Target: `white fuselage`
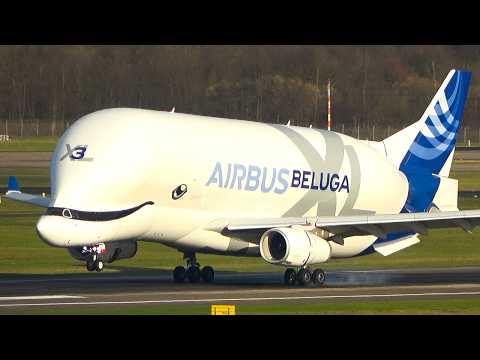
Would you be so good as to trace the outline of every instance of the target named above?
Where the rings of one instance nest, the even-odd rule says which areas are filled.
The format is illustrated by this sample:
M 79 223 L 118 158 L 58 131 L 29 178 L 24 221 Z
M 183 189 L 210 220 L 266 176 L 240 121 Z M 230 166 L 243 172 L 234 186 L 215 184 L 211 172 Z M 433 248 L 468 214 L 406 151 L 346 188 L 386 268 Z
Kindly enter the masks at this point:
M 149 201 L 154 202 L 120 219 L 108 221 L 87 221 L 58 216 L 43 216 L 37 225 L 41 237 L 51 245 L 66 247 L 129 239 L 159 242 L 182 250 L 241 255 L 258 255 L 259 233 L 228 234 L 214 230 L 227 218 L 258 218 L 369 214 L 395 214 L 400 212 L 408 196 L 408 182 L 405 176 L 379 151 L 353 138 L 337 133 L 315 129 L 134 109 L 108 109 L 85 116 L 72 125 L 61 138 L 52 157 L 51 169 L 52 197 L 51 207 L 72 209 L 89 212 L 117 211 L 132 208 Z M 332 243 L 332 257 L 355 256 L 376 241 L 374 236 L 348 237 L 343 246 Z M 80 145 L 86 146 L 82 159 L 76 160 L 68 156 L 67 144 L 70 149 Z M 187 185 L 187 192 L 177 200 L 171 193 L 181 184 Z

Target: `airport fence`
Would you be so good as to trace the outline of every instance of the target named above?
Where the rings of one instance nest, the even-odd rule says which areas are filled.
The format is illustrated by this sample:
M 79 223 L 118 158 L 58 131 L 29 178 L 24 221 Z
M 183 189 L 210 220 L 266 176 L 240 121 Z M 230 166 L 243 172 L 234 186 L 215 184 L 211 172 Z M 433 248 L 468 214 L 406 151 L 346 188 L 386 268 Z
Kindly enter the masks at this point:
M 40 120 L 19 121 L 5 120 L 0 120 L 0 141 L 8 141 L 9 139 L 21 137 L 48 136 L 60 136 L 71 124 L 67 121 L 50 121 Z
M 29 137 L 60 136 L 71 124 L 67 121 L 56 121 L 34 120 L 22 121 L 0 120 L 0 142 L 4 142 L 19 137 Z M 369 127 L 361 126 L 354 126 L 338 123 L 334 123 L 332 127 L 333 131 L 339 132 L 361 140 L 380 141 L 397 132 L 404 127 L 380 126 L 373 126 Z M 480 143 L 480 127 L 477 128 L 465 126 L 460 129 L 457 140 L 460 143 L 466 146 L 475 144 L 477 147 Z

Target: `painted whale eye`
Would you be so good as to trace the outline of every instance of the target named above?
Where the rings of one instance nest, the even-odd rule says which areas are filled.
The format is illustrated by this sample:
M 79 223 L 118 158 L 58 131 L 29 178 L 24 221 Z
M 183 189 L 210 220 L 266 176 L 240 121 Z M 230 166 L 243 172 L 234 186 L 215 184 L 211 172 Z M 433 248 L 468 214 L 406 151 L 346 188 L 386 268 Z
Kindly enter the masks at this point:
M 65 209 L 62 210 L 62 216 L 66 218 L 72 219 L 72 217 L 73 217 L 71 212 L 70 209 L 65 208 Z
M 175 200 L 176 200 L 182 197 L 187 191 L 187 186 L 186 184 L 182 184 L 180 185 L 172 191 L 172 199 Z

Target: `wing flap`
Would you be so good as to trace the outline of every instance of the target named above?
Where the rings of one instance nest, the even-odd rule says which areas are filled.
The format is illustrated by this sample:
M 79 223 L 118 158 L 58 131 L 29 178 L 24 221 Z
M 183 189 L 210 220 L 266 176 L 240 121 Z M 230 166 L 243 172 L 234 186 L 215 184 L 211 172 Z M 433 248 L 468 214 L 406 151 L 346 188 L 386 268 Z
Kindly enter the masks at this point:
M 394 253 L 416 244 L 420 242 L 419 238 L 416 236 L 410 236 L 394 240 L 373 245 L 374 250 L 384 256 L 388 256 Z

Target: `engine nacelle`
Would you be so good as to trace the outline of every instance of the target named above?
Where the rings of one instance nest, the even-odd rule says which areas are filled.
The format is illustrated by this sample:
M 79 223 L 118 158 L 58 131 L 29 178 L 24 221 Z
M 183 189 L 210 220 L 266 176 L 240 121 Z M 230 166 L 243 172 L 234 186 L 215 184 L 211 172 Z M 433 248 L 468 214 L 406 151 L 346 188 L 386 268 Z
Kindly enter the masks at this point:
M 260 242 L 260 252 L 263 259 L 269 263 L 277 265 L 290 266 L 303 266 L 321 263 L 328 261 L 331 255 L 331 247 L 327 241 L 307 231 L 288 228 L 275 228 L 269 230 L 262 235 Z
M 137 251 L 137 241 L 114 241 L 110 242 L 105 242 L 106 252 L 98 255 L 99 259 L 105 262 L 110 263 L 114 261 L 122 259 L 126 259 L 134 257 Z M 82 261 L 87 261 L 88 254 L 82 253 L 82 247 L 72 247 L 67 249 L 71 256 L 76 259 Z

